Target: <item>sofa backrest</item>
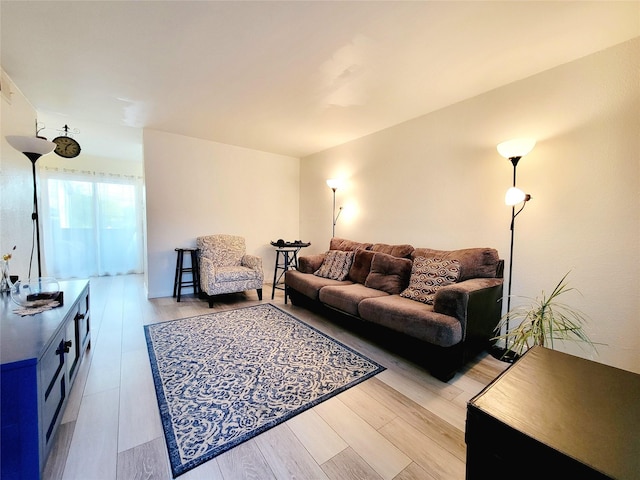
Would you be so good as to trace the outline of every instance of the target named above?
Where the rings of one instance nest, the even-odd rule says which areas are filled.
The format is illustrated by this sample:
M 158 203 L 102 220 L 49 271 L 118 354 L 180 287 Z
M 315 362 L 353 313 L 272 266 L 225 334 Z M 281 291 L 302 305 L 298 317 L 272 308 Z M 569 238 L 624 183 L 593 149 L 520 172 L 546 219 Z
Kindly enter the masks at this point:
M 330 241 L 330 245 L 329 249 L 331 250 L 354 251 L 360 249 L 368 250 L 372 247 L 373 243 L 367 243 L 357 242 L 349 240 L 336 237 L 333 237 Z
M 457 260 L 460 264 L 460 276 L 459 281 L 475 278 L 489 278 L 502 277 L 502 270 L 503 264 L 499 257 L 497 250 L 492 248 L 471 248 L 448 251 L 428 248 L 416 248 L 408 244 L 401 244 L 393 245 L 381 243 L 369 243 L 357 242 L 343 238 L 333 237 L 330 241 L 330 250 L 356 251 L 352 265 L 347 279 L 365 285 L 367 277 L 370 272 L 373 259 L 377 252 L 399 258 L 408 258 L 412 261 L 417 257 L 421 257 L 445 260 Z
M 416 248 L 411 255 L 412 260 L 418 257 L 432 258 L 443 260 L 457 260 L 460 264 L 460 276 L 459 281 L 462 281 L 473 278 L 495 278 L 498 273 L 498 268 L 500 261 L 497 250 L 492 248 L 474 248 L 462 249 L 450 251 L 438 250 L 427 248 Z
M 414 250 L 414 246 L 407 244 L 392 245 L 381 243 L 375 243 L 370 249 L 371 251 L 384 253 L 400 258 L 411 258 L 411 255 Z

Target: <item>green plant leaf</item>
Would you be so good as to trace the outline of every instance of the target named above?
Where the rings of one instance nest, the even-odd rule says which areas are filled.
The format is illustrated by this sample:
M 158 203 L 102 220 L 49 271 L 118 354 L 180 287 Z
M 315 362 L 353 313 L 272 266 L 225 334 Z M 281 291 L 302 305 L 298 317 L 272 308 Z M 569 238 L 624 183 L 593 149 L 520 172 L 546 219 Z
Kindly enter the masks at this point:
M 569 272 L 562 277 L 548 297 L 542 292 L 541 296 L 536 298 L 524 297 L 530 303 L 518 306 L 506 313 L 501 319 L 495 330 L 498 334 L 509 324 L 509 328 L 504 334 L 496 336 L 491 340 L 505 340 L 506 351 L 521 355 L 534 345 L 546 346 L 551 349 L 555 348 L 555 340 L 576 342 L 581 345 L 585 344 L 590 348 L 596 350 L 595 345 L 584 332 L 583 327 L 588 321 L 586 316 L 578 310 L 558 300 L 560 296 L 576 290 L 568 286 L 566 282 Z M 519 321 L 516 327 L 511 326 Z

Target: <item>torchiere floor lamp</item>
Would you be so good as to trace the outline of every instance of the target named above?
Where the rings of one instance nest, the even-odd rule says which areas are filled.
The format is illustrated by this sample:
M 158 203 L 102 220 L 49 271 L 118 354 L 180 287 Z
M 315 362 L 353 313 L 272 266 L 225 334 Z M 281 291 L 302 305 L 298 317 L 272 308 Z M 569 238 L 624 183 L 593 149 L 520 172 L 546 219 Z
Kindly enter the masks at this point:
M 332 238 L 335 237 L 335 227 L 343 207 L 339 207 L 338 213 L 336 216 L 336 190 L 341 186 L 341 181 L 337 179 L 330 179 L 326 181 L 328 186 L 332 189 L 333 193 L 333 206 L 332 217 L 333 221 Z
M 56 144 L 47 140 L 42 137 L 18 136 L 6 136 L 6 140 L 12 147 L 25 155 L 32 162 L 33 192 L 33 212 L 31 217 L 34 224 L 34 232 L 36 239 L 35 243 L 36 245 L 38 259 L 37 263 L 38 273 L 38 278 L 42 277 L 40 238 L 38 212 L 36 172 L 36 162 L 42 156 L 52 152 L 55 148 Z M 28 276 L 31 277 L 31 272 L 34 250 L 32 245 Z
M 513 271 L 513 257 L 515 225 L 515 218 L 524 208 L 526 204 L 532 197 L 516 187 L 516 172 L 518 163 L 522 157 L 528 154 L 535 146 L 535 140 L 527 139 L 514 139 L 499 144 L 497 147 L 498 152 L 504 157 L 510 160 L 513 166 L 513 184 L 507 191 L 505 197 L 505 204 L 512 207 L 510 227 L 510 245 L 507 300 L 507 315 L 505 323 L 505 333 L 509 332 L 509 314 L 511 307 L 512 275 Z M 505 339 L 505 348 L 494 348 L 494 356 L 508 362 L 513 362 L 515 358 L 508 349 L 508 339 Z M 522 206 L 516 212 L 516 205 L 522 203 Z

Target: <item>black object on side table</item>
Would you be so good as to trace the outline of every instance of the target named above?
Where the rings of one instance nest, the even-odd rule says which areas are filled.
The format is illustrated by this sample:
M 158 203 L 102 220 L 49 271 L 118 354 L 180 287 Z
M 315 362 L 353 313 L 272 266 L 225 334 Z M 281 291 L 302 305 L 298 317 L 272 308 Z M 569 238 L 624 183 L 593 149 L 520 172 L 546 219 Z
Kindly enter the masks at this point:
M 276 288 L 284 291 L 284 303 L 287 304 L 287 295 L 286 286 L 283 281 L 281 286 L 280 286 L 283 275 L 288 270 L 293 268 L 298 269 L 298 260 L 297 255 L 300 249 L 311 245 L 311 243 L 298 240 L 291 242 L 287 242 L 281 239 L 276 242 L 270 241 L 272 246 L 276 247 L 276 260 L 275 264 L 271 299 L 273 300 Z
M 537 346 L 526 353 L 468 403 L 466 430 L 467 456 L 466 471 L 468 480 L 494 478 L 538 479 L 542 478 L 593 479 L 640 479 L 640 375 L 575 356 Z
M 176 267 L 174 280 L 173 297 L 177 297 L 177 302 L 180 302 L 182 289 L 184 287 L 193 287 L 193 293 L 197 296 L 200 292 L 198 257 L 198 248 L 174 248 L 177 253 L 176 262 Z M 189 252 L 191 260 L 191 264 L 190 267 L 184 267 L 184 252 Z M 183 275 L 185 274 L 191 274 L 191 279 L 186 281 L 183 280 Z

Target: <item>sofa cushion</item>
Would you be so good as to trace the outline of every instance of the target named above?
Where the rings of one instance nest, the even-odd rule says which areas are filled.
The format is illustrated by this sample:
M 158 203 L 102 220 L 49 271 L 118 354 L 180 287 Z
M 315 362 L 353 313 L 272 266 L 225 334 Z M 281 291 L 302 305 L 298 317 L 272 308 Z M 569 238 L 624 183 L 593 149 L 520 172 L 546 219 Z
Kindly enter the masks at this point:
M 364 285 L 371 268 L 371 263 L 375 254 L 374 252 L 368 250 L 358 249 L 355 252 L 354 258 L 349 272 L 348 279 L 356 283 L 359 283 Z
M 371 247 L 371 251 L 383 253 L 391 255 L 396 257 L 403 258 L 409 258 L 414 250 L 414 246 L 407 244 L 392 245 L 381 243 L 376 243 Z
M 428 304 L 433 304 L 435 294 L 441 287 L 452 284 L 458 281 L 460 274 L 460 263 L 456 260 L 440 260 L 431 258 L 419 257 L 414 258 L 408 287 L 399 294 L 403 297 Z
M 353 251 L 330 250 L 326 253 L 323 261 L 319 269 L 314 272 L 314 275 L 335 280 L 345 280 L 347 277 L 353 261 L 354 253 Z
M 330 285 L 349 285 L 353 283 L 349 280 L 339 281 L 317 276 L 309 273 L 302 273 L 296 270 L 287 270 L 285 273 L 285 282 L 287 287 L 295 289 L 298 292 L 313 300 L 317 301 L 319 298 L 319 291 L 324 287 Z
M 463 338 L 462 325 L 455 317 L 434 312 L 432 306 L 394 295 L 363 299 L 358 305 L 358 311 L 361 318 L 414 337 L 432 344 L 444 347 L 449 347 L 458 344 Z
M 381 296 L 387 296 L 388 294 L 380 290 L 370 288 L 358 283 L 350 285 L 324 286 L 320 289 L 319 296 L 320 301 L 325 304 L 355 316 L 358 316 L 358 305 L 364 298 L 373 298 Z
M 371 264 L 371 269 L 366 279 L 365 286 L 371 288 L 383 291 L 390 294 L 398 294 L 406 288 L 410 276 L 412 265 L 411 259 L 399 258 L 383 253 L 375 253 L 374 257 Z
M 330 250 L 354 251 L 358 249 L 362 249 L 366 250 L 370 249 L 373 244 L 371 243 L 363 243 L 335 237 L 330 240 Z
M 412 254 L 412 258 L 423 257 L 444 260 L 449 260 L 456 259 L 460 264 L 460 274 L 459 281 L 463 281 L 472 278 L 495 278 L 499 260 L 498 251 L 491 248 L 473 248 L 450 251 L 437 250 L 426 248 L 416 248 Z

